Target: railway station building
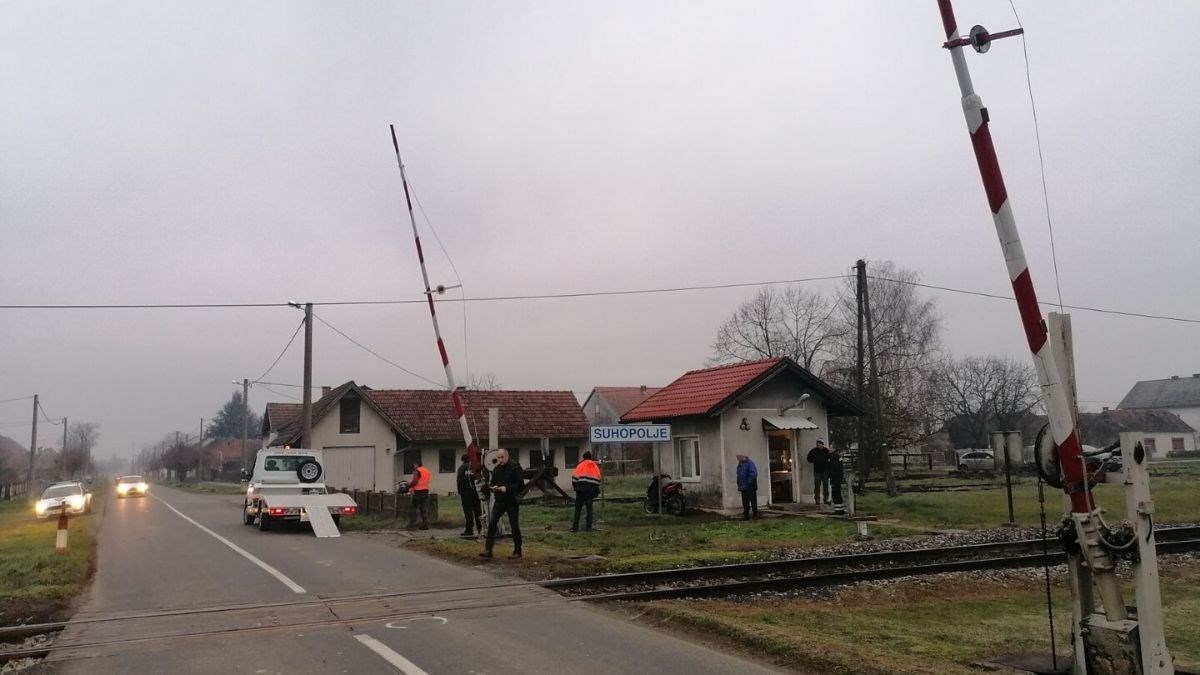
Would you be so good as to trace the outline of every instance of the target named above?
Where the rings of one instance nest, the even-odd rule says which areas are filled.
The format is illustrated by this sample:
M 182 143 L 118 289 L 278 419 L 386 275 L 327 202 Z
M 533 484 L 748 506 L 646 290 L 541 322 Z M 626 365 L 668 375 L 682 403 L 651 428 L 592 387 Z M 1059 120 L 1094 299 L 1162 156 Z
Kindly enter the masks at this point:
M 670 423 L 672 440 L 669 448 L 659 448 L 662 471 L 683 482 L 689 501 L 705 507 L 725 510 L 742 508 L 736 485 L 736 455 L 745 454 L 758 465 L 759 504 L 813 504 L 813 476 L 804 456 L 817 440 L 829 441 L 828 419 L 841 416 L 856 416 L 862 413 L 857 404 L 789 358 L 774 358 L 689 371 L 624 414 L 621 423 Z
M 334 388 L 324 387 L 321 398 L 313 402 L 312 446 L 323 450 L 326 485 L 339 488 L 390 492 L 412 475 L 417 458 L 432 473 L 431 492 L 438 494 L 456 493 L 456 470 L 465 451 L 462 433 L 448 390 L 373 389 L 350 381 Z M 490 407 L 499 410 L 498 443 L 527 470 L 543 468 L 542 439 L 549 440 L 548 468 L 558 486 L 570 490 L 570 472 L 588 446 L 588 422 L 573 392 L 562 391 L 461 390 L 469 427 L 481 452 L 488 444 Z M 263 419 L 264 446 L 300 446 L 303 425 L 298 404 L 269 403 Z

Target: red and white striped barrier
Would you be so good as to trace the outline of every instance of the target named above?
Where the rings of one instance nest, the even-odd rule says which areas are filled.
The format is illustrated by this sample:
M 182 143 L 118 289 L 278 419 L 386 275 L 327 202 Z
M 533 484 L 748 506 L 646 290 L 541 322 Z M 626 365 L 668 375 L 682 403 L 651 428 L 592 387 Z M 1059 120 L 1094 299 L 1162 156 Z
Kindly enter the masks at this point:
M 1053 353 L 1049 345 L 1047 328 L 1042 316 L 988 127 L 989 117 L 981 99 L 974 91 L 950 0 L 937 0 L 962 97 L 962 105 L 977 162 L 1002 249 L 1024 329 L 1042 390 L 1051 433 L 1056 445 L 1064 479 L 1064 489 L 1069 495 L 1073 513 L 1089 513 L 1091 501 L 1086 482 L 1081 448 L 1074 424 L 1074 415 Z
M 430 284 L 422 248 L 416 224 L 404 166 L 401 157 L 393 124 L 390 129 L 403 184 L 406 201 L 425 289 L 426 296 L 435 334 L 437 346 L 445 371 L 454 410 L 460 424 L 473 474 L 478 479 L 482 465 L 479 458 L 477 449 L 465 416 L 465 407 L 460 393 L 457 388 L 447 351 L 441 335 L 436 313 L 432 289 Z

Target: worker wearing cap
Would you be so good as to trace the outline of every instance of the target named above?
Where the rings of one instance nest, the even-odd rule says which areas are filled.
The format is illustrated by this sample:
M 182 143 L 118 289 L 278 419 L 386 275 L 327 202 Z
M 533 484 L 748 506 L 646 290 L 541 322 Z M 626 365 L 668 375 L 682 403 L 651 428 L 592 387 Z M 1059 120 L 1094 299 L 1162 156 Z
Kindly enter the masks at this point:
M 423 464 L 421 460 L 417 459 L 412 477 L 410 481 L 411 501 L 410 519 L 408 526 L 410 530 L 414 527 L 419 515 L 421 531 L 429 529 L 428 515 L 429 493 L 431 478 L 431 473 Z
M 573 524 L 569 531 L 578 532 L 581 511 L 586 508 L 585 531 L 591 531 L 593 524 L 593 502 L 599 492 L 602 480 L 600 467 L 593 459 L 592 452 L 588 451 L 583 454 L 582 459 L 576 466 L 572 476 L 572 485 L 575 492 L 575 500 Z

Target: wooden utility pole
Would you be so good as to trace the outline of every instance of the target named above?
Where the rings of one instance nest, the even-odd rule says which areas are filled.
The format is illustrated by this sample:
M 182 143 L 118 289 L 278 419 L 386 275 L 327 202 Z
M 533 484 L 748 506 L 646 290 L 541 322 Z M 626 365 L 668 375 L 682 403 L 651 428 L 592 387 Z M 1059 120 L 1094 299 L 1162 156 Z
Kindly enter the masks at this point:
M 68 429 L 68 418 L 64 416 L 62 420 L 63 426 L 63 455 L 62 459 L 65 460 L 67 451 Z
M 874 416 L 871 435 L 879 455 L 887 486 L 889 496 L 896 496 L 898 493 L 886 445 L 881 396 L 874 339 L 874 330 L 870 306 L 869 287 L 865 282 L 866 272 L 866 262 L 862 261 L 860 272 L 864 282 L 862 286 L 863 317 L 866 331 L 871 388 L 871 395 L 873 399 Z
M 248 378 L 243 378 L 243 428 L 241 454 L 242 454 L 242 470 L 249 470 L 249 464 L 247 455 L 248 433 L 248 415 L 249 411 L 248 396 L 248 391 L 249 383 Z
M 859 259 L 856 264 L 856 278 L 857 328 L 855 381 L 857 401 L 860 407 L 865 409 L 864 400 L 864 343 L 863 300 L 866 284 L 866 261 Z M 858 447 L 858 471 L 864 477 L 869 476 L 870 466 L 870 457 L 866 454 L 867 442 L 865 437 L 863 416 L 859 415 L 856 419 L 856 423 Z
M 304 358 L 303 427 L 301 447 L 310 448 L 312 433 L 312 302 L 305 303 L 305 345 Z
M 37 441 L 37 429 L 39 405 L 39 399 L 36 393 L 33 398 L 33 409 L 32 432 L 27 480 L 31 485 L 26 489 L 32 489 L 32 483 L 34 475 L 36 453 Z

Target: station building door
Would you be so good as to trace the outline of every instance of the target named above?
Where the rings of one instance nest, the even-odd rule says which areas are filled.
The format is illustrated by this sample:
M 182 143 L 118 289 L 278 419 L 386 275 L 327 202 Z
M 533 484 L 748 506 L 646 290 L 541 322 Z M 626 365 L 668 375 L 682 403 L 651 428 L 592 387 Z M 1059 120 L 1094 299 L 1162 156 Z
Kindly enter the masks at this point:
M 768 432 L 770 487 L 771 491 L 770 495 L 772 504 L 791 503 L 798 501 L 798 495 L 796 483 L 794 476 L 795 446 L 795 433 L 791 430 L 773 430 Z

